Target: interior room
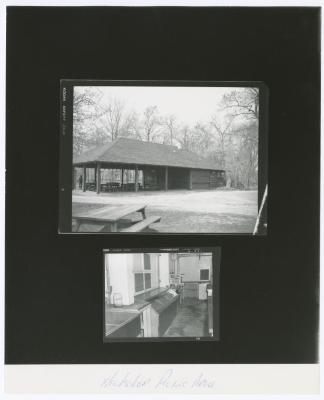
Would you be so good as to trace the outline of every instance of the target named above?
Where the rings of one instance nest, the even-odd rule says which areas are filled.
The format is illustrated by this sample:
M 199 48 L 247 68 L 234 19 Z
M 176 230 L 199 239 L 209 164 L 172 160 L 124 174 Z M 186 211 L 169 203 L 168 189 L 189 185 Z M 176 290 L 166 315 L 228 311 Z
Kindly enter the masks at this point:
M 105 340 L 110 340 L 116 338 L 164 338 L 180 337 L 195 338 L 214 338 L 213 313 L 213 270 L 212 253 L 194 252 L 161 252 L 159 253 L 105 253 L 104 257 L 105 267 Z

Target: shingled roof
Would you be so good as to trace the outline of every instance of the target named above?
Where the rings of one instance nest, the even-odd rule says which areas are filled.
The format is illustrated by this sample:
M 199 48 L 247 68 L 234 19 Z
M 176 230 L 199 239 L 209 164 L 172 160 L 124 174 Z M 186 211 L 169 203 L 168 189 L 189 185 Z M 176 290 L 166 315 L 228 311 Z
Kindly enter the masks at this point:
M 161 144 L 125 138 L 120 138 L 115 141 L 99 146 L 73 158 L 73 164 L 76 165 L 95 162 L 146 165 L 180 167 L 197 169 L 222 170 L 216 164 L 191 152 L 179 149 L 175 146 Z

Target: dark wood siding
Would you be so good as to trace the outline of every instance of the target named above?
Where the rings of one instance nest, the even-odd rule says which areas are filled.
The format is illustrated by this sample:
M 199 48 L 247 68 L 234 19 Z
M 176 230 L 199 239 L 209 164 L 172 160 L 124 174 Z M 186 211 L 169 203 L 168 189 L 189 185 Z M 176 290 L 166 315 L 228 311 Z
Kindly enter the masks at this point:
M 192 189 L 209 189 L 210 185 L 210 171 L 206 170 L 192 170 Z
M 210 174 L 210 187 L 214 188 L 218 186 L 218 171 L 211 171 Z
M 225 172 L 223 171 L 211 171 L 210 174 L 210 187 L 213 188 L 219 187 L 222 186 L 226 186 L 226 179 Z
M 169 168 L 168 185 L 169 189 L 187 189 L 189 184 L 189 169 L 175 168 Z
M 223 171 L 198 170 L 192 170 L 192 189 L 210 189 L 226 185 L 226 179 L 224 174 Z
M 143 169 L 144 182 L 143 189 L 148 190 L 160 190 L 164 188 L 164 178 L 165 168 L 162 167 L 158 168 L 153 167 L 151 168 L 146 168 L 148 167 L 144 168 Z

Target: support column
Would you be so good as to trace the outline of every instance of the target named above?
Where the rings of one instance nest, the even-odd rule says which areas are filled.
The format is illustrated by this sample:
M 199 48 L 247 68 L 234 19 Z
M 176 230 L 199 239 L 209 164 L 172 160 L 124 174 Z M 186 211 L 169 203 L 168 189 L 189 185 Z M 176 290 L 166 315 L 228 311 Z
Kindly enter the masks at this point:
M 121 188 L 123 191 L 124 177 L 124 170 L 122 167 L 121 172 Z
M 84 193 L 86 190 L 86 167 L 84 164 L 83 169 L 83 174 L 82 189 Z
M 192 171 L 190 168 L 189 173 L 189 179 L 188 186 L 189 190 L 192 190 Z
M 101 175 L 100 171 L 101 173 L 100 163 L 97 163 L 96 166 L 96 191 L 98 195 L 100 193 L 101 185 L 100 187 L 101 183 Z
M 168 167 L 165 167 L 165 190 L 168 190 Z
M 136 164 L 135 169 L 135 192 L 139 191 L 138 190 L 138 167 Z
M 143 179 L 142 183 L 143 187 L 144 190 L 145 188 L 145 182 L 146 184 L 145 180 L 146 176 L 146 171 L 144 167 L 142 170 L 142 178 L 143 176 L 142 180 Z

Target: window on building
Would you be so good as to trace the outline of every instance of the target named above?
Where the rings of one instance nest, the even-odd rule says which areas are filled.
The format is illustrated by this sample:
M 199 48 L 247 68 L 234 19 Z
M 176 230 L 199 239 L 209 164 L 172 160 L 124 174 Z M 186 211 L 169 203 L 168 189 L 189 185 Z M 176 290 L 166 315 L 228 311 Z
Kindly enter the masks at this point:
M 135 260 L 137 261 L 135 265 L 136 267 L 134 271 L 135 287 L 135 293 L 137 294 L 142 293 L 151 289 L 152 287 L 152 276 L 151 263 L 151 259 L 149 254 L 144 254 L 141 263 L 137 262 L 140 260 Z M 139 255 L 137 256 L 141 256 L 143 255 Z
M 146 270 L 150 270 L 151 268 L 151 263 L 150 254 L 144 254 L 144 269 Z
M 209 280 L 209 269 L 200 269 L 200 280 Z
M 134 274 L 135 280 L 135 292 L 140 292 L 144 290 L 144 286 L 143 273 L 136 273 Z
M 151 273 L 145 273 L 144 275 L 145 289 L 150 289 L 151 287 Z

